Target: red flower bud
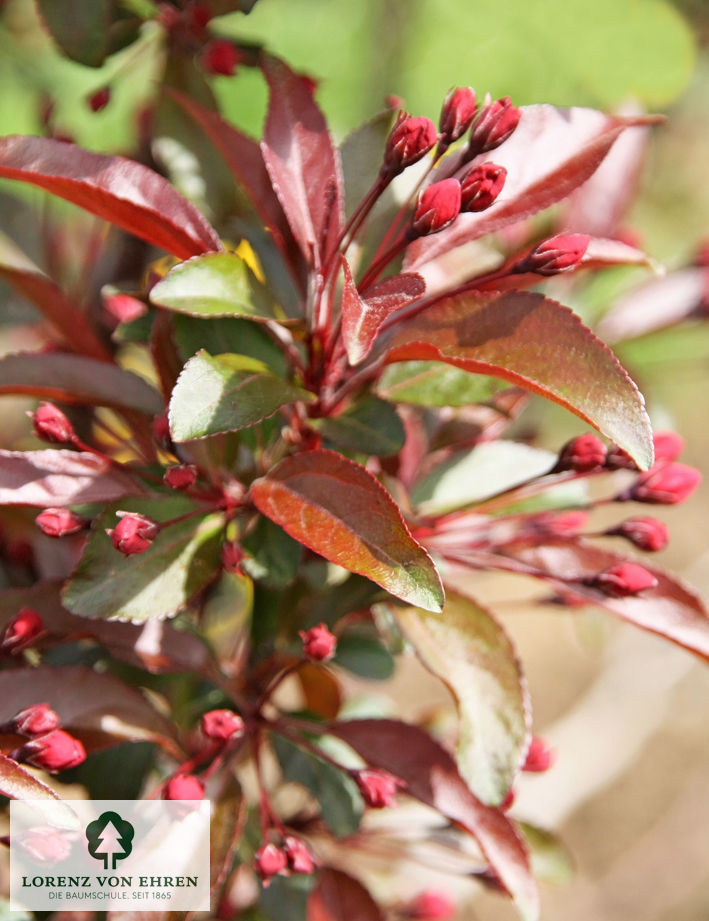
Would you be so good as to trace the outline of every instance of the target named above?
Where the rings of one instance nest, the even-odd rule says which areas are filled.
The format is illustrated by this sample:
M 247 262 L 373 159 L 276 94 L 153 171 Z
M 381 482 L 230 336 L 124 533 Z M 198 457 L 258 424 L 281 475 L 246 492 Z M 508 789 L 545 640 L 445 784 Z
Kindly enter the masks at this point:
M 152 426 L 153 436 L 157 444 L 162 447 L 169 447 L 171 440 L 168 417 L 165 412 L 154 417 Z
M 253 869 L 263 882 L 264 886 L 267 886 L 272 878 L 277 875 L 287 875 L 288 859 L 286 852 L 274 844 L 270 843 L 261 846 L 257 851 L 253 860 Z
M 461 180 L 461 212 L 480 212 L 490 207 L 498 197 L 506 180 L 507 172 L 505 168 L 489 161 L 472 168 Z
M 66 508 L 47 508 L 35 518 L 35 522 L 45 535 L 56 538 L 74 534 L 82 530 L 88 524 L 88 520 Z
M 148 313 L 148 306 L 141 300 L 128 294 L 117 293 L 113 294 L 101 294 L 106 311 L 115 322 L 122 323 L 129 323 Z
M 636 463 L 625 450 L 618 447 L 615 447 L 609 450 L 606 458 L 605 467 L 610 470 L 621 469 L 628 469 L 637 470 L 639 469 Z
M 615 498 L 621 502 L 628 499 L 653 504 L 675 504 L 683 502 L 694 492 L 701 482 L 701 475 L 699 471 L 686 465 L 672 462 L 652 470 L 647 474 L 639 479 L 633 487 Z
M 66 859 L 71 854 L 72 846 L 69 836 L 50 826 L 36 826 L 23 833 L 19 841 L 19 847 L 35 861 L 51 865 L 58 863 Z
M 413 236 L 423 236 L 438 232 L 451 224 L 460 213 L 461 203 L 461 186 L 459 181 L 453 177 L 431 184 L 419 196 L 412 222 L 411 228 Z
M 10 756 L 19 762 L 29 764 L 52 773 L 74 767 L 83 762 L 86 758 L 86 754 L 83 744 L 67 732 L 61 729 L 54 729 L 46 734 L 38 737 L 26 743 L 16 752 Z
M 90 95 L 87 99 L 88 105 L 92 112 L 98 112 L 104 109 L 109 103 L 111 99 L 111 90 L 109 86 L 104 86 Z
M 197 477 L 197 470 L 195 466 L 190 464 L 182 464 L 169 467 L 164 474 L 164 482 L 173 489 L 182 490 L 186 490 L 192 487 L 196 481 Z
M 298 631 L 303 643 L 303 647 L 306 658 L 312 662 L 324 662 L 333 658 L 336 651 L 337 639 L 323 622 L 307 631 Z
M 305 842 L 294 836 L 287 836 L 284 841 L 283 848 L 287 857 L 288 867 L 292 872 L 300 874 L 311 874 L 314 869 L 314 861 L 311 853 Z
M 504 97 L 485 106 L 471 131 L 470 140 L 465 158 L 470 159 L 482 153 L 495 149 L 511 136 L 517 127 L 521 117 L 521 110 L 513 105 L 509 97 Z
M 205 46 L 201 58 L 201 65 L 206 73 L 213 75 L 234 76 L 240 59 L 239 51 L 232 42 L 226 39 L 214 39 Z
M 559 234 L 548 239 L 539 244 L 531 253 L 513 268 L 517 273 L 532 272 L 545 276 L 550 276 L 578 267 L 589 245 L 590 237 L 586 234 Z
M 77 440 L 73 427 L 64 413 L 51 403 L 43 402 L 31 416 L 35 433 L 38 438 L 51 443 L 70 444 Z
M 526 772 L 542 773 L 548 770 L 553 764 L 556 758 L 556 752 L 547 744 L 545 740 L 537 736 L 533 736 L 527 754 L 522 770 Z
M 406 168 L 424 157 L 435 145 L 437 141 L 437 135 L 434 123 L 426 117 L 413 117 L 400 112 L 387 140 L 384 157 L 384 162 L 380 172 L 382 178 L 390 179 L 399 174 Z
M 186 11 L 188 26 L 193 33 L 197 35 L 201 34 L 205 29 L 212 17 L 212 14 L 207 4 L 200 2 L 194 2 Z
M 425 890 L 415 897 L 408 907 L 407 915 L 418 921 L 446 921 L 455 915 L 457 910 L 456 904 L 444 893 L 432 890 Z
M 646 551 L 655 552 L 664 549 L 669 540 L 669 534 L 667 526 L 660 520 L 650 517 L 632 517 L 605 532 L 608 536 L 620 536 L 626 538 L 637 548 Z
M 203 715 L 201 721 L 202 731 L 206 737 L 214 741 L 223 742 L 238 738 L 244 734 L 245 726 L 243 719 L 236 713 L 228 709 L 211 710 Z
M 646 569 L 638 564 L 630 562 L 624 562 L 615 565 L 588 579 L 586 583 L 610 596 L 620 598 L 634 595 L 657 586 L 658 581 L 654 575 Z
M 588 524 L 589 517 L 587 512 L 580 510 L 573 510 L 558 513 L 550 512 L 544 512 L 531 516 L 524 526 L 524 530 L 529 532 L 533 535 L 540 535 L 546 537 L 563 537 L 578 532 Z
M 670 431 L 658 431 L 653 434 L 654 456 L 655 463 L 662 461 L 673 461 L 677 459 L 684 449 L 684 440 L 677 433 Z
M 403 781 L 383 769 L 365 769 L 355 771 L 353 775 L 364 800 L 365 804 L 373 808 L 382 808 L 396 804 L 394 798 L 399 788 L 406 786 Z
M 114 529 L 105 531 L 111 538 L 114 547 L 125 555 L 143 554 L 149 547 L 159 532 L 159 524 L 146 516 L 136 513 L 118 511 L 116 515 L 121 519 Z
M 244 554 L 239 545 L 232 542 L 227 542 L 223 544 L 221 552 L 221 560 L 223 568 L 228 572 L 236 574 L 240 574 L 243 572 L 242 567 L 242 563 L 244 558 Z
M 43 622 L 39 614 L 31 608 L 23 607 L 6 625 L 0 641 L 0 648 L 9 651 L 13 651 L 25 648 L 43 631 Z
M 175 801 L 184 800 L 204 800 L 204 789 L 202 784 L 196 776 L 189 774 L 178 774 L 169 779 L 163 788 L 162 797 L 165 800 Z
M 46 703 L 41 703 L 25 708 L 17 713 L 6 725 L 8 730 L 24 736 L 32 737 L 48 733 L 60 726 L 60 718 L 52 708 Z
M 439 121 L 439 128 L 441 136 L 439 147 L 444 149 L 461 137 L 470 126 L 475 116 L 477 110 L 476 93 L 471 87 L 461 87 L 450 91 L 446 96 L 442 108 Z
M 607 449 L 605 445 L 598 437 L 591 433 L 587 433 L 571 440 L 566 444 L 560 453 L 556 467 L 558 471 L 572 470 L 579 473 L 588 472 L 604 465 L 607 454 Z

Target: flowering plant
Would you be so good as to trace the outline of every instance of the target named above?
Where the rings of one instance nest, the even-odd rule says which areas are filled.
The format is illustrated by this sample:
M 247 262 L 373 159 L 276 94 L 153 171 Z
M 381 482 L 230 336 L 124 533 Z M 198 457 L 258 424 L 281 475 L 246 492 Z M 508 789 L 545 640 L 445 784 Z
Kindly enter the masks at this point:
M 589 512 L 600 505 L 671 504 L 685 500 L 699 483 L 699 473 L 677 461 L 682 441 L 671 433 L 652 433 L 641 394 L 609 349 L 566 307 L 542 292 L 543 283 L 618 264 L 645 264 L 647 256 L 628 243 L 567 228 L 562 203 L 583 190 L 619 137 L 652 119 L 479 99 L 468 87 L 447 94 L 439 122 L 388 109 L 336 147 L 314 97 L 313 85 L 275 57 L 211 39 L 193 4 L 160 20 L 174 40 L 195 42 L 203 68 L 226 75 L 240 62 L 260 68 L 270 93 L 263 137 L 258 144 L 194 98 L 173 92 L 170 98 L 224 157 L 242 198 L 224 241 L 202 213 L 155 170 L 135 160 L 96 154 L 54 138 L 10 137 L 0 140 L 0 174 L 61 196 L 148 245 L 94 235 L 91 253 L 119 245 L 127 256 L 102 288 L 101 312 L 80 309 L 55 281 L 8 246 L 0 271 L 43 314 L 42 349 L 0 358 L 0 390 L 41 398 L 32 416 L 34 436 L 51 447 L 0 451 L 0 501 L 36 514 L 36 529 L 6 533 L 5 548 L 15 585 L 0 595 L 2 629 L 0 793 L 12 797 L 49 795 L 33 767 L 103 790 L 87 768 L 134 743 L 129 790 L 173 799 L 210 797 L 217 804 L 212 861 L 215 914 L 226 918 L 242 907 L 236 879 L 255 873 L 264 910 L 290 885 L 308 918 L 383 917 L 348 855 L 377 838 L 362 814 L 411 797 L 436 811 L 476 879 L 513 897 L 524 919 L 539 916 L 528 842 L 508 812 L 517 773 L 549 768 L 552 754 L 532 732 L 530 701 L 514 645 L 493 613 L 476 599 L 476 574 L 486 569 L 542 581 L 546 602 L 570 608 L 593 604 L 707 658 L 709 622 L 699 598 L 665 572 L 591 539 L 616 536 L 644 553 L 664 548 L 668 533 L 660 520 L 635 512 L 599 532 L 589 528 Z M 342 673 L 387 677 L 394 652 L 411 651 L 454 695 L 460 720 L 451 738 L 383 715 L 348 719 Z M 553 455 L 507 436 L 532 393 L 559 404 L 604 435 L 581 433 Z M 399 911 L 411 917 L 442 917 L 453 908 L 442 896 L 423 892 Z M 308 800 L 275 796 L 284 781 L 308 792 Z M 404 838 L 395 853 L 412 856 Z M 111 104 L 105 92 L 90 108 Z

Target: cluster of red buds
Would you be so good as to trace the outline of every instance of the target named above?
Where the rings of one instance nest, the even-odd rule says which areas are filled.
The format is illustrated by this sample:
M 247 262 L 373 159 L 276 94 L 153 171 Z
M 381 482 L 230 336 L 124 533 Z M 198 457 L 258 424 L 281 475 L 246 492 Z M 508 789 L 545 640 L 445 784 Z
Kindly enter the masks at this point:
M 270 842 L 261 845 L 256 852 L 252 865 L 255 872 L 266 888 L 275 876 L 289 876 L 293 874 L 309 875 L 315 870 L 315 860 L 308 846 L 302 839 L 292 835 L 285 835 L 280 845 Z
M 19 711 L 8 721 L 0 727 L 0 731 L 25 736 L 29 741 L 10 753 L 9 757 L 19 763 L 26 764 L 54 773 L 74 767 L 82 763 L 86 757 L 86 752 L 81 741 L 62 729 L 60 717 L 47 703 L 40 703 L 25 708 Z

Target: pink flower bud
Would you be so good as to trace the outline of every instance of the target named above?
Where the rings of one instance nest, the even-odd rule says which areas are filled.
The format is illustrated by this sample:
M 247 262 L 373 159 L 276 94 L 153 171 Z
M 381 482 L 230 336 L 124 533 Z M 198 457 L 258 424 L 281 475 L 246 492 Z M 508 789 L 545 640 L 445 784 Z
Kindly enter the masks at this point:
M 482 153 L 495 149 L 511 136 L 517 127 L 521 117 L 521 110 L 513 105 L 509 97 L 504 97 L 485 106 L 471 131 L 470 139 L 465 158 L 470 159 Z
M 190 464 L 182 464 L 169 467 L 164 474 L 164 482 L 173 489 L 182 490 L 186 490 L 190 488 L 195 484 L 197 477 L 197 470 L 195 466 Z
M 35 433 L 38 438 L 51 443 L 70 444 L 77 440 L 73 427 L 64 413 L 51 403 L 43 402 L 31 416 Z
M 120 521 L 114 529 L 105 531 L 111 538 L 114 547 L 125 555 L 143 554 L 148 549 L 159 532 L 159 524 L 146 516 L 136 513 L 118 511 L 116 515 L 120 517 Z
M 669 534 L 667 526 L 660 520 L 650 517 L 632 517 L 605 532 L 610 536 L 620 536 L 626 538 L 637 548 L 645 551 L 654 552 L 664 549 L 669 541 Z
M 115 322 L 122 323 L 129 323 L 148 313 L 148 306 L 141 300 L 128 294 L 117 293 L 115 294 L 101 294 L 106 311 Z
M 375 808 L 382 808 L 395 805 L 395 796 L 398 790 L 406 786 L 404 782 L 385 770 L 372 768 L 356 771 L 353 775 L 366 805 Z
M 39 614 L 31 608 L 24 607 L 6 624 L 0 642 L 0 648 L 7 651 L 15 651 L 25 648 L 30 645 L 43 630 L 43 621 Z
M 257 851 L 253 860 L 253 869 L 263 882 L 264 886 L 267 886 L 272 878 L 277 875 L 287 875 L 288 859 L 286 852 L 274 844 L 269 843 L 261 846 Z
M 206 737 L 214 741 L 224 742 L 241 737 L 246 729 L 242 717 L 228 709 L 211 710 L 203 715 L 201 721 L 202 731 Z
M 72 844 L 67 834 L 63 834 L 51 826 L 36 826 L 24 832 L 19 841 L 19 847 L 35 861 L 50 865 L 58 863 L 64 860 L 71 854 Z
M 25 708 L 17 713 L 7 724 L 8 730 L 24 736 L 32 737 L 48 733 L 60 726 L 60 719 L 56 712 L 46 703 L 41 703 Z
M 204 789 L 202 784 L 198 778 L 190 774 L 177 774 L 168 780 L 163 789 L 162 796 L 164 800 L 176 801 L 183 800 L 204 800 Z
M 415 897 L 408 907 L 407 915 L 418 921 L 447 921 L 456 914 L 457 906 L 445 893 L 433 890 L 425 890 Z
M 87 99 L 88 105 L 92 112 L 98 112 L 104 109 L 109 103 L 111 99 L 111 90 L 109 86 L 104 86 L 90 95 Z
M 670 431 L 658 431 L 653 434 L 654 456 L 655 463 L 662 461 L 673 461 L 677 459 L 684 449 L 684 440 L 677 433 Z
M 422 236 L 435 233 L 450 225 L 460 213 L 461 203 L 461 186 L 459 181 L 453 177 L 429 185 L 419 196 L 412 222 L 411 229 L 414 236 Z
M 47 508 L 35 518 L 35 522 L 44 534 L 50 537 L 58 538 L 77 533 L 87 525 L 88 520 L 66 508 Z
M 587 433 L 570 440 L 564 447 L 560 453 L 556 468 L 558 471 L 572 470 L 578 473 L 588 472 L 603 466 L 607 455 L 607 449 L 605 445 L 598 437 L 591 433 Z
M 205 46 L 201 58 L 201 65 L 206 73 L 213 75 L 234 76 L 240 59 L 240 53 L 233 43 L 226 39 L 214 39 Z
M 305 842 L 294 836 L 289 836 L 284 839 L 283 848 L 287 857 L 288 866 L 291 871 L 298 874 L 311 874 L 314 869 L 314 861 L 311 853 Z
M 86 754 L 83 744 L 67 732 L 61 729 L 54 729 L 46 734 L 38 737 L 28 742 L 12 755 L 18 762 L 29 764 L 52 773 L 74 767 L 83 762 L 86 758 Z
M 439 128 L 441 136 L 439 147 L 447 148 L 450 144 L 460 138 L 471 125 L 477 110 L 476 93 L 471 87 L 461 87 L 450 91 L 446 96 L 442 108 L 439 121 Z
M 298 631 L 303 643 L 303 648 L 306 658 L 312 662 L 324 662 L 333 658 L 336 651 L 337 639 L 323 622 L 307 631 Z
M 384 162 L 380 172 L 381 177 L 389 179 L 399 174 L 406 168 L 424 157 L 435 145 L 437 141 L 437 135 L 434 123 L 426 117 L 413 117 L 400 112 L 387 140 L 384 157 Z
M 697 488 L 701 481 L 701 473 L 696 469 L 680 463 L 671 462 L 656 469 L 652 469 L 648 474 L 640 478 L 631 489 L 615 498 L 620 501 L 629 499 L 652 504 L 677 504 L 686 500 Z
M 531 272 L 545 276 L 550 276 L 578 267 L 589 245 L 590 237 L 586 234 L 559 234 L 548 239 L 539 244 L 531 253 L 514 267 L 514 271 L 520 273 Z
M 654 575 L 646 569 L 638 564 L 630 562 L 624 562 L 615 565 L 586 580 L 589 585 L 600 590 L 607 595 L 620 598 L 634 595 L 657 586 L 658 581 Z
M 527 754 L 522 770 L 526 772 L 541 773 L 546 771 L 552 766 L 556 759 L 556 752 L 548 744 L 545 740 L 537 736 L 533 736 Z
M 507 172 L 505 168 L 491 162 L 486 162 L 472 168 L 461 180 L 461 212 L 480 212 L 490 207 L 500 194 L 506 180 Z
M 244 554 L 242 550 L 238 544 L 231 542 L 227 542 L 223 544 L 221 552 L 221 560 L 223 568 L 228 572 L 236 574 L 240 574 L 243 572 L 242 565 Z

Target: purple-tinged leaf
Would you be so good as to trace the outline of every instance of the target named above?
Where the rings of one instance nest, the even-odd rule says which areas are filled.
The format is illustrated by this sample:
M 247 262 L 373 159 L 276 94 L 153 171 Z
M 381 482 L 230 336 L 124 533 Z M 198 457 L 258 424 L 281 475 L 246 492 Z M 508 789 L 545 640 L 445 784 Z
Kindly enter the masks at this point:
M 507 178 L 503 192 L 491 207 L 481 212 L 463 214 L 447 229 L 437 234 L 415 241 L 408 249 L 404 268 L 419 270 L 426 276 L 423 266 L 443 253 L 536 213 L 563 199 L 593 175 L 623 130 L 632 126 L 646 124 L 654 119 L 642 116 L 622 118 L 583 108 L 560 109 L 549 105 L 522 106 L 522 116 L 514 135 L 491 155 L 495 163 L 506 168 Z
M 443 592 L 437 571 L 426 551 L 413 539 L 393 499 L 380 483 L 364 468 L 332 451 L 316 450 L 289 457 L 266 475 L 252 483 L 250 497 L 259 510 L 293 537 L 318 554 L 350 571 L 367 577 L 397 597 L 426 610 L 441 611 Z
M 464 828 L 474 837 L 499 880 L 512 897 L 525 921 L 534 921 L 538 918 L 539 904 L 537 889 L 531 874 L 526 848 L 514 826 L 502 811 L 484 804 L 472 793 L 461 776 L 452 756 L 424 731 L 415 726 L 392 720 L 364 719 L 330 724 L 328 732 L 346 742 L 370 765 L 389 771 L 406 782 L 406 792 Z
M 13 760 L 0 753 L 0 794 L 11 799 L 22 800 L 59 800 L 59 796 L 46 785 L 37 779 L 26 769 Z
M 114 365 L 77 355 L 58 353 L 21 353 L 8 355 L 0 359 L 0 394 L 27 394 L 68 403 L 78 403 L 133 410 L 154 416 L 162 410 L 162 401 L 159 394 L 146 381 L 134 374 Z
M 366 358 L 383 323 L 391 314 L 422 296 L 425 291 L 425 284 L 422 278 L 414 273 L 399 274 L 386 279 L 370 288 L 363 294 L 359 293 L 346 260 L 342 258 L 344 278 L 341 306 L 343 340 L 350 364 L 354 366 Z
M 97 154 L 67 143 L 51 139 L 15 135 L 0 139 L 0 176 L 25 182 L 42 188 L 83 208 L 93 214 L 182 259 L 222 249 L 216 233 L 199 211 L 169 184 L 167 180 L 147 167 L 123 157 Z
M 262 67 L 271 94 L 261 149 L 265 164 L 292 231 L 309 265 L 316 267 L 322 266 L 338 241 L 344 222 L 344 207 L 340 159 L 323 116 L 304 80 L 293 72 L 286 64 L 274 57 L 263 56 Z
M 311 891 L 308 897 L 305 921 L 360 921 L 384 921 L 384 914 L 370 893 L 359 881 L 343 871 L 328 867 L 321 867 L 317 872 L 315 887 Z
M 59 507 L 109 501 L 125 496 L 145 495 L 145 490 L 138 479 L 93 454 L 67 450 L 47 449 L 38 451 L 22 452 L 0 451 L 0 505 L 27 505 L 39 507 Z
M 651 429 L 641 394 L 610 350 L 586 328 L 571 310 L 539 294 L 522 292 L 478 294 L 470 292 L 442 300 L 394 329 L 382 347 L 388 350 L 387 361 L 440 360 L 463 369 L 497 377 L 536 393 L 570 410 L 624 448 L 644 470 L 651 464 L 653 455 Z
M 460 719 L 456 761 L 461 774 L 478 798 L 491 805 L 498 805 L 505 799 L 522 764 L 528 742 L 530 715 L 528 693 L 514 647 L 504 630 L 491 614 L 472 600 L 447 593 L 443 615 L 434 615 L 415 608 L 390 608 L 402 631 L 426 667 L 449 687 L 456 701 Z

